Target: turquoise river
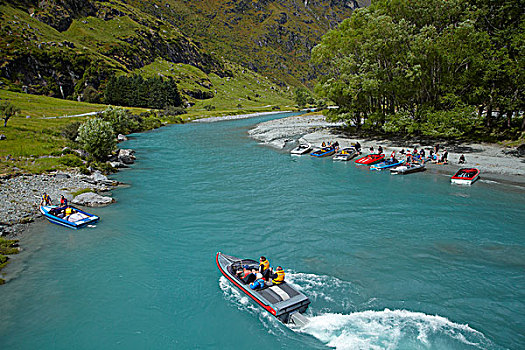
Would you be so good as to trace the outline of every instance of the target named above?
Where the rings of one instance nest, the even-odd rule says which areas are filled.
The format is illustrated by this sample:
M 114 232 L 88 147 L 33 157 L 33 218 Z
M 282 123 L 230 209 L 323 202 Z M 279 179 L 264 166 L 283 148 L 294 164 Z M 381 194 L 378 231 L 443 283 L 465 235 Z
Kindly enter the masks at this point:
M 510 185 L 481 180 L 469 188 L 451 185 L 447 176 L 429 172 L 403 176 L 369 172 L 368 168 L 309 157 L 291 157 L 289 153 L 258 144 L 246 132 L 257 123 L 284 115 L 274 115 L 234 121 L 174 125 L 134 136 L 120 147 L 136 149 L 138 160 L 132 169 L 115 174 L 114 178 L 131 186 L 113 191 L 117 204 L 92 210 L 103 218 L 95 227 L 75 231 L 42 221 L 33 225 L 21 241 L 25 250 L 15 258 L 5 272 L 16 276 L 0 289 L 0 349 L 326 349 L 525 349 L 525 189 Z M 214 260 L 217 251 L 240 257 L 267 256 L 273 266 L 283 265 L 289 281 L 310 297 L 309 324 L 301 330 L 285 326 L 240 293 L 220 273 Z

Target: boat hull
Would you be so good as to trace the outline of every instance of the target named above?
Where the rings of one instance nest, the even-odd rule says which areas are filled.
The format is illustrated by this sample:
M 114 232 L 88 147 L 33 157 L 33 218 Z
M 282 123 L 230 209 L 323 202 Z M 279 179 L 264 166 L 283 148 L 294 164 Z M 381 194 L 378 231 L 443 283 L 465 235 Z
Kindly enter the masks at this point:
M 312 150 L 311 146 L 307 145 L 299 145 L 299 146 L 295 148 L 290 151 L 291 155 L 301 155 L 308 154 Z
M 319 158 L 330 156 L 334 154 L 335 152 L 335 148 L 323 148 L 321 149 L 311 153 L 310 155 L 314 157 Z
M 479 169 L 475 168 L 463 168 L 459 170 L 458 170 L 455 175 L 451 177 L 451 183 L 461 185 L 471 185 L 476 181 L 479 179 L 480 172 Z
M 276 285 L 269 286 L 259 290 L 253 290 L 238 277 L 235 274 L 235 269 L 239 268 L 243 265 L 249 265 L 250 267 L 257 267 L 259 262 L 249 259 L 241 259 L 218 252 L 216 256 L 216 264 L 220 271 L 227 279 L 264 309 L 284 323 L 289 323 L 293 314 L 298 312 L 303 314 L 310 303 L 309 298 L 296 290 L 286 282 Z
M 404 161 L 400 161 L 394 162 L 387 161 L 379 163 L 378 163 L 370 167 L 370 170 L 375 170 L 380 171 L 386 169 L 392 168 L 404 164 Z
M 370 154 L 368 155 L 363 157 L 356 160 L 355 163 L 359 165 L 371 165 L 377 163 L 378 163 L 384 160 L 385 156 L 384 154 Z
M 340 151 L 341 152 L 336 153 L 333 159 L 335 161 L 348 161 L 355 157 L 357 155 L 357 151 L 355 149 L 351 148 L 346 148 Z M 341 153 L 344 152 L 346 153 Z
M 390 169 L 391 174 L 393 174 L 404 175 L 418 172 L 425 171 L 426 169 L 425 165 L 410 166 L 402 165 L 397 167 Z
M 45 218 L 50 222 L 54 224 L 75 229 L 82 228 L 90 224 L 96 223 L 100 218 L 97 216 L 83 211 L 75 207 L 70 206 L 74 211 L 81 214 L 86 217 L 76 221 L 69 221 L 51 214 L 50 211 L 53 209 L 60 208 L 57 206 L 40 206 L 40 211 Z

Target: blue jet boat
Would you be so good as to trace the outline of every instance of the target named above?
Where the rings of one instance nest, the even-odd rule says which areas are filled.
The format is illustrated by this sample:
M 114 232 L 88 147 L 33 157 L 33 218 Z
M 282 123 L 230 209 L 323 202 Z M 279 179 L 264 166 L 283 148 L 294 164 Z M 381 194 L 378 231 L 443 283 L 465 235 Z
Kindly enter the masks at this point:
M 84 227 L 87 225 L 92 224 L 98 221 L 99 217 L 81 210 L 73 206 L 69 206 L 72 210 L 71 215 L 66 215 L 66 207 L 52 206 L 40 206 L 40 211 L 51 223 L 76 229 Z
M 324 147 L 319 149 L 315 151 L 310 154 L 311 156 L 319 158 L 333 155 L 335 153 L 335 149 L 337 149 L 333 146 L 328 146 L 330 147 Z
M 400 161 L 396 159 L 393 160 L 391 159 L 386 160 L 386 161 L 378 163 L 374 165 L 371 165 L 370 170 L 374 170 L 381 171 L 381 170 L 390 168 L 404 164 L 405 161 L 404 160 Z

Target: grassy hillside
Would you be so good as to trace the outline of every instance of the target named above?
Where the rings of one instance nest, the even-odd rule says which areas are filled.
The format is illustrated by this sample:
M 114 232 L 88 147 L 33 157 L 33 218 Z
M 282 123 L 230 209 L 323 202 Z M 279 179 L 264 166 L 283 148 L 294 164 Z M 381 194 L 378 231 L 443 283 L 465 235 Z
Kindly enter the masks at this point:
M 307 82 L 315 77 L 315 70 L 309 66 L 310 51 L 319 41 L 320 37 L 350 15 L 355 8 L 369 5 L 370 1 L 366 0 L 353 1 L 345 0 L 311 0 L 307 1 L 285 0 L 249 0 L 216 1 L 196 0 L 192 1 L 176 0 L 165 0 L 161 5 L 154 2 L 146 2 L 138 0 L 130 0 L 129 3 L 142 10 L 177 26 L 185 34 L 200 41 L 208 50 L 251 69 L 271 77 L 275 80 L 296 86 Z

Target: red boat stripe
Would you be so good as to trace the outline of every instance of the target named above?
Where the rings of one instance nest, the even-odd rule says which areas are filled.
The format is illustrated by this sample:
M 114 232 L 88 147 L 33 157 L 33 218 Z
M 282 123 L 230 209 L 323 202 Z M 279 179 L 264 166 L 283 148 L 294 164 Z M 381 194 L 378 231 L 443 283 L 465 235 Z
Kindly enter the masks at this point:
M 265 305 L 260 301 L 256 298 L 254 297 L 243 288 L 235 281 L 227 275 L 221 267 L 218 261 L 218 257 L 219 253 L 217 253 L 216 258 L 216 262 L 219 269 L 223 275 L 227 278 L 246 294 L 259 304 L 265 309 L 273 315 L 276 315 L 276 311 L 272 308 L 269 306 Z

